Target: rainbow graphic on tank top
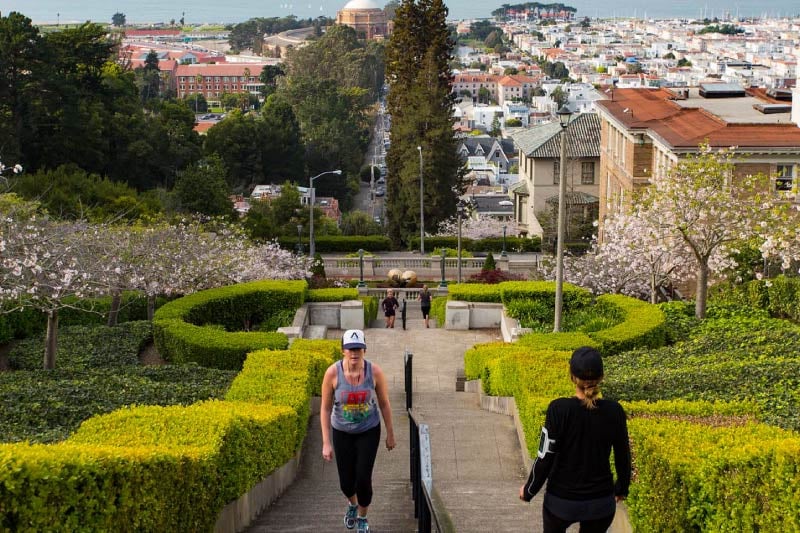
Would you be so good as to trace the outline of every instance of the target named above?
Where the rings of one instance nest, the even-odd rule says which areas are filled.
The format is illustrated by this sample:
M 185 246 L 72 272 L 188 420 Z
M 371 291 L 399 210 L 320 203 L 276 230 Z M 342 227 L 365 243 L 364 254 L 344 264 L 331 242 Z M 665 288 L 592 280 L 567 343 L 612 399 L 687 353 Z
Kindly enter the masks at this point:
M 369 402 L 370 396 L 370 391 L 365 390 L 359 391 L 341 391 L 340 402 L 342 408 L 341 413 L 344 420 L 350 423 L 359 423 L 367 419 L 370 413 L 370 406 Z

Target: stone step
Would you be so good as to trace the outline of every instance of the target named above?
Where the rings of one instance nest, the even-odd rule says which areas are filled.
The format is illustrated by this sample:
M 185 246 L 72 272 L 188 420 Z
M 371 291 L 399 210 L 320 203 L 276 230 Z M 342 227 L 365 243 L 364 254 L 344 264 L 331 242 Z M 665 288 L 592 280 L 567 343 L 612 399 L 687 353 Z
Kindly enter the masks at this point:
M 324 325 L 309 325 L 304 328 L 303 333 L 303 338 L 308 339 L 326 339 L 328 327 Z

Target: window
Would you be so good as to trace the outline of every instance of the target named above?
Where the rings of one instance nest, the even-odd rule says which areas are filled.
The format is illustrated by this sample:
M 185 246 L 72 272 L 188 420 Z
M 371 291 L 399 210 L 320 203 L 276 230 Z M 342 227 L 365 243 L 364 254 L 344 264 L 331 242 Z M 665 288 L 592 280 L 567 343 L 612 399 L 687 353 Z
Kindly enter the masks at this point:
M 581 173 L 581 184 L 586 185 L 593 185 L 595 182 L 595 166 L 594 162 L 582 162 Z
M 775 187 L 776 191 L 791 191 L 792 189 L 794 174 L 794 165 L 777 165 L 776 180 Z
M 553 164 L 553 184 L 559 184 L 560 182 L 560 161 L 556 160 Z

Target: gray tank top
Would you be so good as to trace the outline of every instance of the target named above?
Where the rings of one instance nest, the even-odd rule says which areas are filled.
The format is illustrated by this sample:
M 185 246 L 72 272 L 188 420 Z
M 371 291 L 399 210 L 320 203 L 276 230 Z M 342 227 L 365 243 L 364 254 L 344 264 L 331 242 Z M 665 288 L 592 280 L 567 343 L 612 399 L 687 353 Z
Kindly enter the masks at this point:
M 331 418 L 332 427 L 340 431 L 351 433 L 360 433 L 377 426 L 380 422 L 379 412 L 371 363 L 365 359 L 365 375 L 363 381 L 357 385 L 350 384 L 344 376 L 343 361 L 339 360 L 336 365 L 337 371 L 337 385 L 334 391 L 334 403 Z

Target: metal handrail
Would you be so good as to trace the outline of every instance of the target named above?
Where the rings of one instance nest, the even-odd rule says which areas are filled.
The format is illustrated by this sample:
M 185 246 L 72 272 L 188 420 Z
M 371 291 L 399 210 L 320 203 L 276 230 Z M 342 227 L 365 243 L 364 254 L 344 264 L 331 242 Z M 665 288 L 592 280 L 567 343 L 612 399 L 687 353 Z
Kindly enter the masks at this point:
M 442 503 L 441 498 L 433 483 L 431 456 L 430 431 L 428 425 L 424 423 L 421 414 L 413 411 L 413 375 L 412 370 L 413 354 L 407 350 L 404 354 L 406 405 L 410 428 L 410 475 L 418 533 L 455 533 L 455 529 L 449 514 Z

